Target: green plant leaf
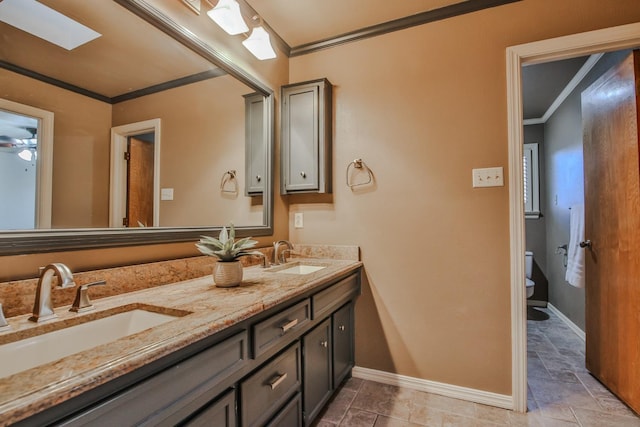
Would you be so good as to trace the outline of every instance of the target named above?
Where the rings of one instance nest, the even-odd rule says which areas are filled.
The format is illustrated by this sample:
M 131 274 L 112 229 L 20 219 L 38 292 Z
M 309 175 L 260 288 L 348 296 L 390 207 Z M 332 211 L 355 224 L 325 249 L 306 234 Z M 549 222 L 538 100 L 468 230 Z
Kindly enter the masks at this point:
M 207 236 L 201 236 L 200 240 L 196 244 L 197 249 L 205 255 L 218 257 L 220 261 L 227 262 L 233 261 L 242 256 L 249 255 L 262 254 L 259 252 L 245 251 L 259 243 L 249 237 L 235 241 L 235 228 L 231 222 L 228 233 L 226 226 L 221 230 L 218 238 Z
M 219 241 L 224 244 L 229 240 L 227 229 L 228 228 L 224 227 L 223 228 L 220 232 L 219 237 Z

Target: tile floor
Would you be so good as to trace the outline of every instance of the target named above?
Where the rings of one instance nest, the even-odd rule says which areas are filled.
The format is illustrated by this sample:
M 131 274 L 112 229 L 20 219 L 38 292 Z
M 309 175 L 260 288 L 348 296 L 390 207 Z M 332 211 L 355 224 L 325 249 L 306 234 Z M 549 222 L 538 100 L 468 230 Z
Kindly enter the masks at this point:
M 532 317 L 540 320 L 528 320 L 528 402 L 529 412 L 524 414 L 405 388 L 396 387 L 353 378 L 346 382 L 314 423 L 314 427 L 327 427 L 346 426 L 352 427 L 447 426 L 538 426 L 561 427 L 568 426 L 597 427 L 640 426 L 640 419 L 588 373 L 584 367 L 584 342 L 576 335 L 556 316 L 548 310 L 535 308 Z

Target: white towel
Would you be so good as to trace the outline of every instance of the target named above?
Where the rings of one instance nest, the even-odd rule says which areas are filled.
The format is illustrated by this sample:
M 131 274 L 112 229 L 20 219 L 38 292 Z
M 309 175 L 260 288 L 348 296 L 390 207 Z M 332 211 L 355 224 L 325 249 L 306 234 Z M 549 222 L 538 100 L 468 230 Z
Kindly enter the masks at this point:
M 567 268 L 565 278 L 569 284 L 579 288 L 585 288 L 585 249 L 581 248 L 579 244 L 583 241 L 585 236 L 584 231 L 584 204 L 576 204 L 571 207 L 570 220 L 570 235 L 568 249 L 568 253 Z

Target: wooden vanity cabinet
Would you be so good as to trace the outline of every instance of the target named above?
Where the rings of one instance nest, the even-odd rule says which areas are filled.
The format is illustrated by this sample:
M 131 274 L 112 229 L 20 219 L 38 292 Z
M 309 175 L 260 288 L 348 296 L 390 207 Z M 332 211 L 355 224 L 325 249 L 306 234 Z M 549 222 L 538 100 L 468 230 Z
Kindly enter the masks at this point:
M 353 304 L 360 291 L 360 270 L 343 278 L 330 282 L 318 291 L 310 291 L 282 303 L 192 345 L 31 417 L 15 424 L 21 426 L 66 426 L 111 425 L 249 427 L 259 426 L 284 427 L 310 425 L 343 379 L 349 375 L 353 366 Z
M 331 150 L 332 128 L 332 84 L 326 79 L 311 81 L 283 86 L 281 90 L 281 153 L 282 157 L 281 178 L 281 193 L 285 194 L 306 192 L 331 193 Z

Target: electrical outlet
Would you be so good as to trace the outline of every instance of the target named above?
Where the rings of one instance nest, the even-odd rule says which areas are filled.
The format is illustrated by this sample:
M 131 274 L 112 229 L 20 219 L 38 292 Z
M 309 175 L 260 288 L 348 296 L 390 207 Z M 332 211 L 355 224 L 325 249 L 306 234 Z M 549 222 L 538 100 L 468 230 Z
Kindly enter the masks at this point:
M 303 228 L 304 226 L 304 224 L 303 213 L 299 212 L 294 214 L 294 228 Z
M 495 167 L 491 168 L 472 169 L 472 180 L 474 188 L 479 187 L 487 187 L 504 186 L 503 173 L 503 167 Z

